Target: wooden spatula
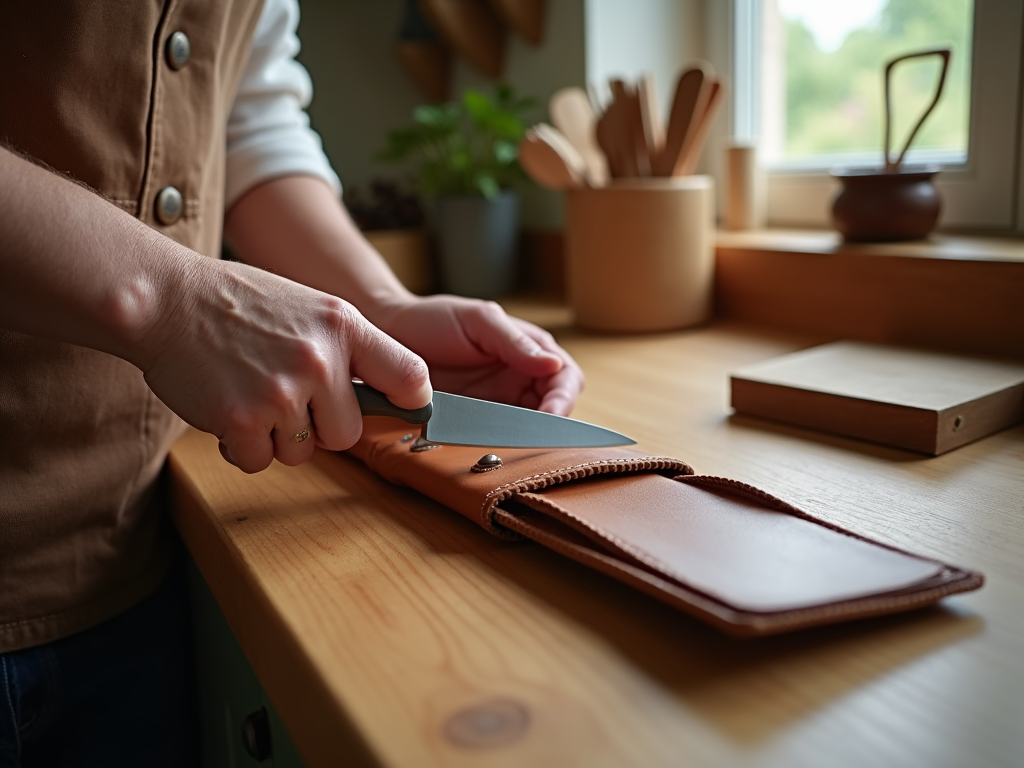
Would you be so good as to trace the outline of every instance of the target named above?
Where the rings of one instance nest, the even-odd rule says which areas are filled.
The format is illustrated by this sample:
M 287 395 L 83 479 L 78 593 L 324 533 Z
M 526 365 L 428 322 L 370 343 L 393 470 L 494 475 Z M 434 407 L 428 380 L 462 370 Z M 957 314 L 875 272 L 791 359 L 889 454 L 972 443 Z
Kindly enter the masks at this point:
M 611 175 L 616 178 L 639 176 L 639 170 L 635 140 L 634 100 L 626 83 L 618 79 L 611 79 L 609 83 L 611 94 L 611 99 L 597 122 L 597 141 L 607 159 Z
M 549 189 L 562 190 L 587 186 L 586 167 L 580 154 L 564 135 L 552 126 L 542 123 L 527 129 L 519 146 L 519 162 L 535 182 Z
M 699 116 L 703 116 L 710 94 L 710 82 L 714 73 L 709 64 L 701 62 L 690 67 L 680 75 L 668 118 L 665 143 L 654 164 L 654 174 L 660 176 L 669 176 L 676 175 L 676 169 L 680 167 L 689 145 L 692 144 Z
M 582 158 L 586 167 L 586 175 L 591 186 L 604 186 L 608 181 L 608 168 L 606 159 L 597 143 L 596 132 L 596 116 L 589 97 L 583 89 L 578 87 L 569 87 L 561 89 L 553 94 L 549 102 L 549 112 L 554 126 L 570 141 Z
M 699 119 L 693 132 L 692 139 L 685 148 L 681 163 L 676 167 L 674 175 L 688 175 L 693 173 L 707 138 L 708 133 L 720 106 L 723 100 L 724 92 L 724 83 L 720 80 L 712 79 L 710 83 L 710 93 L 703 112 Z
M 663 151 L 665 132 L 657 99 L 654 75 L 647 73 L 637 81 L 636 91 L 639 105 L 643 131 L 648 154 L 652 161 Z

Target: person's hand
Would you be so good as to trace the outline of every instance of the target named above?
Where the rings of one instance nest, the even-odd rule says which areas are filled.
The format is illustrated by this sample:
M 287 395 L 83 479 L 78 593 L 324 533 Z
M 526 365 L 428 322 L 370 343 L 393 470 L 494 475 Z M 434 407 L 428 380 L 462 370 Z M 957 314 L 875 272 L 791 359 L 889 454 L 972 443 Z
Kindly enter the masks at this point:
M 571 356 L 557 344 L 549 333 L 527 322 L 511 317 L 496 303 L 444 295 L 411 299 L 383 314 L 381 328 L 395 339 L 421 356 L 429 366 L 432 385 L 438 390 L 566 415 L 570 413 L 584 384 L 583 373 Z
M 350 379 L 357 377 L 385 393 L 397 406 L 412 409 L 425 406 L 433 395 L 424 361 L 367 322 L 355 308 L 343 300 L 252 267 L 203 258 L 182 308 L 159 324 L 148 341 L 158 352 L 142 366 L 147 382 L 160 399 L 187 422 L 220 438 L 223 457 L 246 472 L 260 472 L 274 459 L 293 466 L 310 458 L 315 445 L 338 451 L 350 447 L 361 435 L 362 418 Z

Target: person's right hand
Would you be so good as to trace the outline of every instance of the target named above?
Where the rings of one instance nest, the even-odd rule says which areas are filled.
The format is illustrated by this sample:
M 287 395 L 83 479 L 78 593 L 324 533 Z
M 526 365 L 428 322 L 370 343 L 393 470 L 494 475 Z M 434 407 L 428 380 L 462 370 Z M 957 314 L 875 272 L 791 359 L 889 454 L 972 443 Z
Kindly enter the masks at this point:
M 288 466 L 303 462 L 311 456 L 315 444 L 335 451 L 350 447 L 361 436 L 362 418 L 350 379 L 357 377 L 385 393 L 397 406 L 412 409 L 426 406 L 432 395 L 427 366 L 421 359 L 366 321 L 352 305 L 336 297 L 243 264 L 202 259 L 185 302 L 173 316 L 162 318 L 146 342 L 155 345 L 153 357 L 143 367 L 146 381 L 161 400 L 188 423 L 219 438 L 223 457 L 250 474 L 266 468 L 274 457 Z M 310 438 L 297 442 L 293 438 L 308 429 Z

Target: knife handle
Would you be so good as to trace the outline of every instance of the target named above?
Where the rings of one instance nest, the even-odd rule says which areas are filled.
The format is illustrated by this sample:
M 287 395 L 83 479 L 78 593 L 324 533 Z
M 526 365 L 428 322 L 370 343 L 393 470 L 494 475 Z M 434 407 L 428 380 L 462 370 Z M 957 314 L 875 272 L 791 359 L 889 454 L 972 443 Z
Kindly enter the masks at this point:
M 424 424 L 430 419 L 432 412 L 432 404 L 430 403 L 421 408 L 412 410 L 400 408 L 389 401 L 385 394 L 362 382 L 353 381 L 352 384 L 358 400 L 361 413 L 367 416 L 385 416 L 396 417 L 414 425 Z

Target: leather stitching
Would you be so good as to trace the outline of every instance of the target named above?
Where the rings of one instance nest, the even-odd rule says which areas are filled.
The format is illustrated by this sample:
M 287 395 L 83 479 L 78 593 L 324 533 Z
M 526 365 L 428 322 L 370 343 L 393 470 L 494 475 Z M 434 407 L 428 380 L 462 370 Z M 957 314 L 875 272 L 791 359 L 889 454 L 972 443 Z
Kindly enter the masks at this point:
M 524 477 L 497 487 L 488 493 L 480 509 L 479 518 L 480 524 L 488 530 L 499 535 L 505 535 L 501 528 L 493 522 L 493 509 L 502 501 L 506 500 L 519 493 L 537 490 L 554 485 L 602 474 L 619 474 L 666 470 L 687 475 L 692 474 L 693 470 L 686 464 L 678 460 L 664 457 L 646 457 L 638 459 L 601 460 L 552 470 Z

